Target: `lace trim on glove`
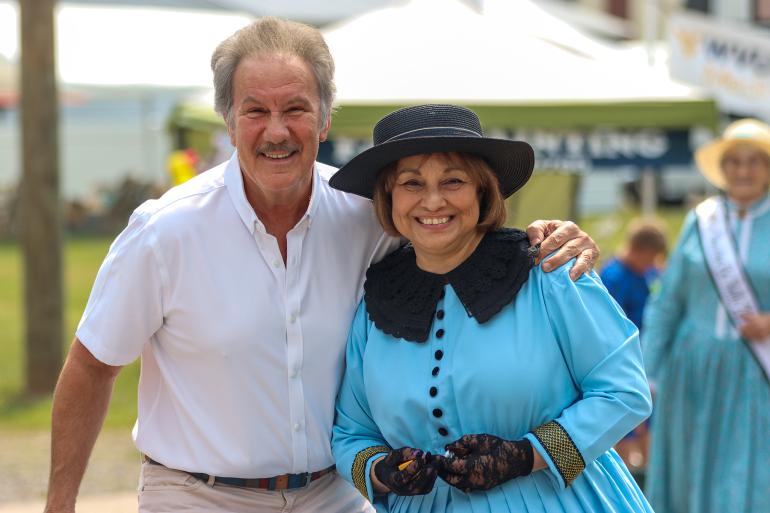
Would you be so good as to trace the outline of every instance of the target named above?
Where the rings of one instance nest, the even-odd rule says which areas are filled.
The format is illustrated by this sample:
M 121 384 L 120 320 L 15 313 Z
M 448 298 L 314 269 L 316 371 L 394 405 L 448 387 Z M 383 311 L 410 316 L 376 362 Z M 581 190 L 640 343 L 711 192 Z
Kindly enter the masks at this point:
M 445 284 L 449 282 L 463 304 L 467 312 L 480 323 L 486 322 L 513 300 L 527 279 L 539 247 L 530 247 L 526 232 L 514 229 L 503 229 L 486 234 L 472 255 L 456 268 L 444 275 L 433 274 L 422 270 L 417 266 L 415 253 L 412 245 L 405 245 L 368 269 L 364 286 L 366 306 L 370 318 L 378 329 L 392 336 L 414 342 L 425 342 L 429 335 L 434 313 Z
M 545 449 L 551 459 L 554 463 L 566 485 L 564 486 L 569 486 L 574 479 L 585 469 L 585 461 L 568 433 L 557 421 L 551 421 L 537 428 L 532 432 Z
M 355 487 L 363 496 L 369 499 L 366 483 L 366 469 L 367 463 L 372 457 L 376 455 L 390 452 L 390 448 L 386 446 L 371 446 L 357 453 L 352 465 L 351 472 L 352 480 Z

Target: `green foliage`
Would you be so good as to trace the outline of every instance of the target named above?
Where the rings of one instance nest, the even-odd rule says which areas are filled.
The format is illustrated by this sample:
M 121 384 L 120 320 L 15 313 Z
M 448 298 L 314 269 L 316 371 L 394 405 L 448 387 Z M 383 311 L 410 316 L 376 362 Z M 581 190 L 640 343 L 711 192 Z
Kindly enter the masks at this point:
M 51 398 L 32 398 L 24 396 L 24 359 L 23 274 L 21 248 L 15 243 L 0 244 L 0 427 L 25 429 L 36 428 L 47 428 L 50 424 Z M 110 239 L 75 239 L 66 242 L 64 255 L 65 283 L 65 330 L 63 344 L 69 348 L 76 327 L 86 303 L 97 271 L 110 243 Z M 106 425 L 113 427 L 126 427 L 132 425 L 136 412 L 136 388 L 139 372 L 138 364 L 133 364 L 122 371 L 116 383 Z

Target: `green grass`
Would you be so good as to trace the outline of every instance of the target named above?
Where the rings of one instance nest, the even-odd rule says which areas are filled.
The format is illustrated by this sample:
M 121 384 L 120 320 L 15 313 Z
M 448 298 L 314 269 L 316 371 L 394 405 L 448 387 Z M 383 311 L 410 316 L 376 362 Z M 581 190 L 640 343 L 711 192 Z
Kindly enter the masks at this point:
M 31 399 L 23 396 L 24 368 L 21 253 L 18 244 L 0 244 L 0 428 L 45 429 L 50 425 L 51 398 Z M 67 241 L 65 251 L 65 331 L 63 343 L 68 348 L 88 297 L 95 275 L 110 243 L 110 239 L 76 239 Z M 622 210 L 612 214 L 585 216 L 579 220 L 580 226 L 595 239 L 602 250 L 602 261 L 611 257 L 624 240 L 624 231 L 631 219 L 639 215 L 638 211 Z M 138 364 L 134 363 L 122 371 L 117 381 L 106 423 L 107 427 L 129 427 L 134 422 L 136 411 L 136 389 L 139 373 Z M 658 211 L 658 215 L 668 228 L 669 242 L 674 242 L 680 229 L 684 213 L 683 209 L 663 209 Z
M 24 348 L 23 336 L 24 324 L 23 311 L 21 249 L 18 244 L 6 243 L 0 245 L 0 428 L 47 428 L 50 424 L 51 398 L 29 398 L 24 395 Z M 111 239 L 79 239 L 67 241 L 64 254 L 65 282 L 65 331 L 62 342 L 65 348 L 69 347 L 76 327 L 86 303 L 98 268 L 107 251 Z M 137 363 L 124 369 L 117 380 L 109 413 L 106 422 L 107 427 L 125 427 L 132 425 L 136 412 L 136 388 L 139 372 Z

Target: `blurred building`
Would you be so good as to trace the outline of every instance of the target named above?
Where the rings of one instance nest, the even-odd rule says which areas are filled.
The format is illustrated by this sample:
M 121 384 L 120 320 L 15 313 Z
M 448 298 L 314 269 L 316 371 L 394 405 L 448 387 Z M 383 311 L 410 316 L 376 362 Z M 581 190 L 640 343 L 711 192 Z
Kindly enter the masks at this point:
M 754 116 L 770 121 L 770 0 L 562 0 L 566 3 L 589 7 L 623 20 L 627 23 L 628 33 L 653 47 L 657 39 L 665 39 L 669 57 L 668 64 L 672 77 L 703 88 L 713 95 L 726 121 L 735 117 Z

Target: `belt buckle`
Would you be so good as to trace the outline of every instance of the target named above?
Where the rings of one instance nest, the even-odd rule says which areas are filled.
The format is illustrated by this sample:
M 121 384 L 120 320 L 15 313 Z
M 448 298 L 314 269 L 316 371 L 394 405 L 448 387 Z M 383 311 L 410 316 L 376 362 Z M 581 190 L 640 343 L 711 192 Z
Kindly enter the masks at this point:
M 312 478 L 311 473 L 307 472 L 291 475 L 291 479 L 289 481 L 289 487 L 294 489 L 303 488 L 307 487 L 310 483 Z

